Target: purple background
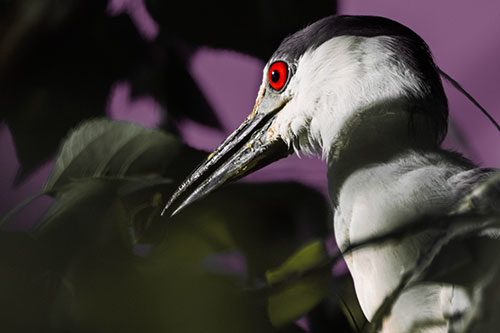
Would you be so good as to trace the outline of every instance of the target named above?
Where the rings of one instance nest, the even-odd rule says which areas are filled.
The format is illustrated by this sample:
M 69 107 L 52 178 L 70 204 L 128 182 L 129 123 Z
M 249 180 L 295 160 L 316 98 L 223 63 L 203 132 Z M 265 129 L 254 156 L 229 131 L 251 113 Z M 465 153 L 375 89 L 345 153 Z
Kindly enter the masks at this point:
M 423 37 L 429 45 L 439 66 L 458 81 L 498 120 L 500 119 L 500 3 L 496 0 L 482 0 L 480 6 L 472 6 L 471 1 L 442 0 L 438 1 L 384 0 L 338 0 L 338 10 L 339 14 L 358 14 L 386 16 L 407 25 Z M 180 127 L 183 138 L 188 144 L 200 149 L 211 150 L 247 116 L 252 108 L 262 76 L 263 61 L 231 51 L 213 49 L 202 47 L 190 59 L 190 70 L 210 103 L 217 113 L 224 131 L 216 131 L 190 121 L 183 122 Z M 459 151 L 480 165 L 494 167 L 500 167 L 500 134 L 468 100 L 447 84 L 445 84 L 450 106 L 450 130 L 444 146 Z M 48 161 L 17 188 L 12 184 L 18 168 L 18 163 L 10 134 L 5 124 L 0 124 L 0 149 L 1 153 L 0 174 L 0 217 L 27 196 L 40 190 L 50 172 L 53 160 Z M 162 109 L 151 96 L 130 97 L 130 83 L 117 81 L 110 91 L 107 111 L 108 117 L 141 123 L 149 127 L 155 127 L 162 122 Z M 293 156 L 276 163 L 248 177 L 243 181 L 274 181 L 295 180 L 314 187 L 326 195 L 326 167 L 321 160 Z M 110 0 L 108 8 L 109 15 L 116 15 L 123 12 L 128 13 L 145 39 L 154 41 L 160 29 L 149 15 L 142 1 L 126 0 Z M 14 220 L 17 229 L 32 226 L 51 200 L 43 196 Z

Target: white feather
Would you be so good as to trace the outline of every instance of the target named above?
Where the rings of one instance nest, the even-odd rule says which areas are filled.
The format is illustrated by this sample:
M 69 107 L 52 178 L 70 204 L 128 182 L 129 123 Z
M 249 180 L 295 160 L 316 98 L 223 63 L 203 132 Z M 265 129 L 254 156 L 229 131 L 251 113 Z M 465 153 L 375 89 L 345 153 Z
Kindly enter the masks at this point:
M 341 250 L 345 249 L 349 244 L 388 232 L 425 214 L 451 212 L 460 197 L 472 188 L 474 181 L 466 179 L 479 173 L 468 171 L 469 165 L 458 159 L 451 159 L 439 152 L 421 152 L 412 148 L 429 148 L 429 138 L 424 125 L 410 143 L 408 130 L 409 109 L 416 106 L 407 104 L 409 100 L 432 101 L 427 84 L 411 72 L 388 45 L 395 41 L 386 36 L 368 38 L 352 36 L 343 36 L 333 38 L 314 49 L 307 51 L 297 60 L 295 72 L 282 96 L 290 100 L 278 114 L 272 126 L 272 134 L 282 138 L 298 155 L 299 150 L 307 154 L 319 153 L 324 158 L 328 158 L 329 189 L 335 211 L 334 224 L 336 238 Z M 345 256 L 362 310 L 370 321 L 384 299 L 398 286 L 402 274 L 412 269 L 420 257 L 438 237 L 436 233 L 428 232 L 407 238 L 396 244 L 364 248 Z M 431 283 L 406 289 L 398 299 L 389 318 L 384 321 L 383 332 L 447 332 L 452 328 L 449 317 L 464 312 L 471 306 L 471 295 L 456 286 Z M 416 328 L 421 321 L 435 322 L 434 327 Z
M 337 242 L 341 249 L 352 243 L 385 233 L 424 214 L 440 213 L 451 209 L 457 198 L 448 194 L 454 192 L 448 181 L 451 174 L 464 171 L 466 168 L 443 162 L 439 165 L 433 165 L 435 160 L 439 160 L 439 156 L 426 156 L 412 152 L 404 155 L 390 163 L 375 165 L 354 172 L 342 186 L 339 197 L 339 202 L 334 219 Z M 419 257 L 421 249 L 429 248 L 429 244 L 434 240 L 430 233 L 406 239 L 397 244 L 363 249 L 347 256 L 346 260 L 353 279 L 360 304 L 366 316 L 370 319 L 381 304 L 383 300 L 398 284 L 402 273 L 411 269 Z
M 321 148 L 324 156 L 328 156 L 344 125 L 358 113 L 380 101 L 397 99 L 410 91 L 417 95 L 423 90 L 423 85 L 400 63 L 394 61 L 394 52 L 387 47 L 391 38 L 386 36 L 371 38 L 348 36 L 342 36 L 331 39 L 312 51 L 308 51 L 297 61 L 297 71 L 288 85 L 286 94 L 293 95 L 292 99 L 279 114 L 275 122 L 279 124 L 279 135 L 286 141 L 298 141 L 302 151 L 314 152 Z M 309 136 L 305 140 L 300 136 Z

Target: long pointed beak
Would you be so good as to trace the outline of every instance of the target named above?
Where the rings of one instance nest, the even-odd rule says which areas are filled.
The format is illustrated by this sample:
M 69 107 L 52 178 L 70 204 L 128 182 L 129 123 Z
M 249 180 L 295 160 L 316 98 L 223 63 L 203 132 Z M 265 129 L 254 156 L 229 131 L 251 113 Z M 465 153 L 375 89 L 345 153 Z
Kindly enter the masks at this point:
M 287 101 L 283 101 L 269 111 L 263 112 L 255 112 L 257 108 L 261 108 L 265 105 L 257 105 L 252 114 L 226 139 L 196 168 L 178 188 L 162 211 L 163 216 L 167 210 L 175 207 L 179 203 L 172 216 L 188 205 L 200 199 L 224 185 L 241 178 L 277 160 L 289 155 L 291 151 L 287 145 L 280 139 L 272 138 L 269 132 L 271 126 L 278 112 L 286 105 Z

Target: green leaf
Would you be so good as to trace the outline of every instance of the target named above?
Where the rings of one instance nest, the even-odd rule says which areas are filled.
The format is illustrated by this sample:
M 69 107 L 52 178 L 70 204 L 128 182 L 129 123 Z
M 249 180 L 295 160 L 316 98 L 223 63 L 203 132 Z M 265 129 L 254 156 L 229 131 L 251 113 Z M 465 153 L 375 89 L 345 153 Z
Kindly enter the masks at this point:
M 304 239 L 322 238 L 327 232 L 327 227 L 330 223 L 328 208 L 323 196 L 310 188 L 294 183 L 280 183 L 254 184 L 237 183 L 228 186 L 187 208 L 185 213 L 176 215 L 172 220 L 172 224 L 177 223 L 174 218 L 188 219 L 188 214 L 198 219 L 205 219 L 209 212 L 213 212 L 213 216 L 224 220 L 232 239 L 224 241 L 225 245 L 234 242 L 237 246 L 237 250 L 243 253 L 246 260 L 249 276 L 249 281 L 263 281 L 269 269 L 278 267 L 293 253 L 304 244 Z M 204 222 L 199 229 L 200 233 L 208 225 Z M 303 231 L 298 235 L 297 230 Z
M 326 262 L 330 258 L 322 241 L 316 240 L 305 246 L 293 255 L 277 269 L 266 272 L 266 279 L 269 284 L 272 285 L 285 280 L 291 276 L 301 274 L 310 270 Z
M 69 286 L 55 306 L 58 310 L 54 318 L 63 329 L 64 319 L 78 328 L 82 327 L 89 331 L 200 332 L 299 332 L 296 326 L 278 330 L 270 324 L 266 310 L 266 295 L 249 291 L 242 286 L 240 279 L 207 272 L 203 266 L 205 257 L 234 246 L 228 225 L 231 221 L 248 223 L 258 219 L 245 216 L 245 220 L 237 221 L 226 207 L 230 194 L 202 204 L 204 209 L 195 210 L 191 209 L 169 221 L 156 214 L 156 224 L 168 225 L 166 234 L 154 243 L 149 253 L 142 257 L 135 257 L 118 245 L 113 234 L 120 234 L 113 226 L 128 220 L 136 208 L 150 200 L 158 188 L 139 188 L 121 184 L 125 181 L 113 181 L 105 179 L 89 179 L 73 182 L 68 187 L 80 187 L 90 198 L 69 201 L 71 212 L 62 212 L 45 229 L 45 235 L 59 235 L 49 238 L 63 252 L 59 257 L 69 252 L 67 246 L 62 240 L 67 239 L 69 244 L 77 243 L 64 274 L 65 285 Z M 101 204 L 105 196 L 114 194 L 108 187 L 127 188 L 124 217 L 119 211 L 123 198 Z M 63 191 L 55 198 L 61 200 L 60 208 L 64 210 L 63 195 Z M 252 197 L 248 192 L 238 191 L 247 201 Z M 254 249 L 263 246 L 253 239 Z M 84 197 L 83 193 L 76 191 L 73 196 Z M 271 216 L 266 223 L 271 225 Z M 261 213 L 254 209 L 256 215 Z
M 268 312 L 271 322 L 276 326 L 282 326 L 300 318 L 317 305 L 320 301 L 331 293 L 331 285 L 332 281 L 329 266 L 325 267 L 321 267 L 329 258 L 328 254 L 322 241 L 316 240 L 304 246 L 287 260 L 278 268 L 274 270 L 266 272 L 266 279 L 269 285 L 275 285 L 281 283 L 276 290 L 272 291 L 268 299 Z
M 274 326 L 282 326 L 290 323 L 300 318 L 316 306 L 319 302 L 330 294 L 332 290 L 331 285 L 332 283 L 329 271 L 316 271 L 299 279 L 296 279 L 279 288 L 275 291 L 271 293 L 268 299 L 268 312 L 270 320 Z
M 50 191 L 62 186 L 73 179 L 104 176 L 125 177 L 123 176 L 157 173 L 162 173 L 165 169 L 183 150 L 183 145 L 174 137 L 163 132 L 149 129 L 134 124 L 118 121 L 112 121 L 104 119 L 86 121 L 80 127 L 73 131 L 69 137 L 64 143 L 61 149 L 52 172 L 45 187 L 45 191 Z
M 101 179 L 84 179 L 74 181 L 61 188 L 57 195 L 53 204 L 43 218 L 35 233 L 36 237 L 48 245 L 52 250 L 56 266 L 64 268 L 74 255 L 84 249 L 97 248 L 107 249 L 111 251 L 115 249 L 131 249 L 132 241 L 130 233 L 130 219 L 121 200 L 117 194 L 117 188 L 124 182 Z
M 348 275 L 337 278 L 333 278 L 331 274 L 331 260 L 322 241 L 316 240 L 304 246 L 287 260 L 277 269 L 266 272 L 266 278 L 268 283 L 272 288 L 268 298 L 268 314 L 271 321 L 274 325 L 279 327 L 291 323 L 309 313 L 322 301 L 327 297 L 331 297 L 337 306 L 335 310 L 330 309 L 331 314 L 336 312 L 346 319 L 337 318 L 340 326 L 340 319 L 350 326 L 353 331 L 360 332 L 366 321 L 356 297 L 352 281 Z

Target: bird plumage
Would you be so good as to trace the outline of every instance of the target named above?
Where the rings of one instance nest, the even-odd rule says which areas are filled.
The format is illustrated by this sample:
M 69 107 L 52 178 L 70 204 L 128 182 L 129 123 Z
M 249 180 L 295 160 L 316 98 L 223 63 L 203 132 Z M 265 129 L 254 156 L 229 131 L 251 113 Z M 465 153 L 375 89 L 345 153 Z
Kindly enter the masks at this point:
M 472 191 L 476 183 L 472 181 L 482 181 L 492 174 L 489 170 L 472 169 L 470 164 L 445 152 L 424 152 L 408 150 L 383 163 L 370 164 L 353 172 L 341 186 L 334 219 L 336 239 L 341 250 L 353 243 L 389 232 L 402 225 L 418 221 L 420 217 L 444 214 L 453 211 L 464 196 Z M 441 233 L 431 231 L 402 239 L 396 243 L 365 248 L 347 255 L 345 259 L 351 273 L 360 304 L 367 318 L 371 319 L 385 298 L 397 287 L 402 275 L 413 268 L 429 248 L 441 237 Z M 440 332 L 447 332 L 449 323 L 444 320 L 444 314 L 456 309 L 464 310 L 462 304 L 470 302 L 462 291 L 459 296 L 453 296 L 459 289 L 450 285 L 443 286 L 436 283 L 428 283 L 412 288 L 408 293 L 404 292 L 395 307 L 395 311 L 388 321 L 387 332 L 407 332 L 415 320 L 422 320 L 424 313 L 430 321 L 441 320 Z M 420 314 L 418 318 L 411 315 L 416 313 Z
M 448 106 L 437 67 L 425 42 L 411 30 L 391 20 L 376 17 L 332 16 L 323 19 L 286 38 L 266 65 L 254 111 L 245 121 L 182 185 L 169 204 L 189 188 L 196 188 L 182 206 L 207 194 L 222 185 L 284 156 L 283 143 L 297 152 L 316 153 L 327 160 L 329 193 L 334 214 L 335 237 L 342 252 L 351 244 L 377 236 L 429 216 L 449 216 L 454 214 L 500 212 L 500 180 L 482 192 L 478 185 L 488 181 L 495 170 L 479 168 L 458 154 L 442 150 L 440 146 L 447 129 Z M 367 247 L 349 253 L 345 257 L 361 307 L 367 318 L 371 321 L 388 296 L 401 287 L 402 277 L 411 272 L 430 256 L 437 256 L 466 276 L 474 262 L 466 262 L 462 254 L 477 247 L 471 243 L 460 247 L 460 256 L 441 254 L 440 248 L 448 248 L 462 229 L 450 227 L 450 232 L 431 230 L 402 238 L 398 242 Z M 382 332 L 439 332 L 460 331 L 472 327 L 478 304 L 486 304 L 481 294 L 481 285 L 491 286 L 487 272 L 484 278 L 470 278 L 465 285 L 433 280 L 418 280 L 403 290 L 393 305 L 390 315 L 383 321 Z M 268 82 L 269 67 L 278 60 L 287 64 L 288 74 L 284 88 L 277 91 Z M 494 228 L 473 236 L 495 239 L 499 232 Z M 492 264 L 493 273 L 498 265 Z
M 429 137 L 439 144 L 444 139 L 447 129 L 448 106 L 437 68 L 427 45 L 418 35 L 408 28 L 394 21 L 382 17 L 364 16 L 329 16 L 318 21 L 285 39 L 270 59 L 268 65 L 279 58 L 292 64 L 292 75 L 288 88 L 281 94 L 283 98 L 293 96 L 292 103 L 297 104 L 299 99 L 304 103 L 295 109 L 280 114 L 295 119 L 308 115 L 313 120 L 326 126 L 346 126 L 347 118 L 337 119 L 341 115 L 354 116 L 364 108 L 404 100 L 404 106 L 408 114 L 408 126 L 417 126 L 422 122 L 420 130 L 425 129 L 427 133 L 408 133 L 421 137 Z M 335 143 L 322 141 L 323 149 L 329 149 Z M 314 136 L 316 128 L 304 130 Z M 329 128 L 323 132 L 325 136 L 335 131 Z M 288 136 L 283 132 L 282 139 L 287 140 Z M 325 111 L 322 114 L 313 111 Z M 263 84 L 267 83 L 264 76 Z

